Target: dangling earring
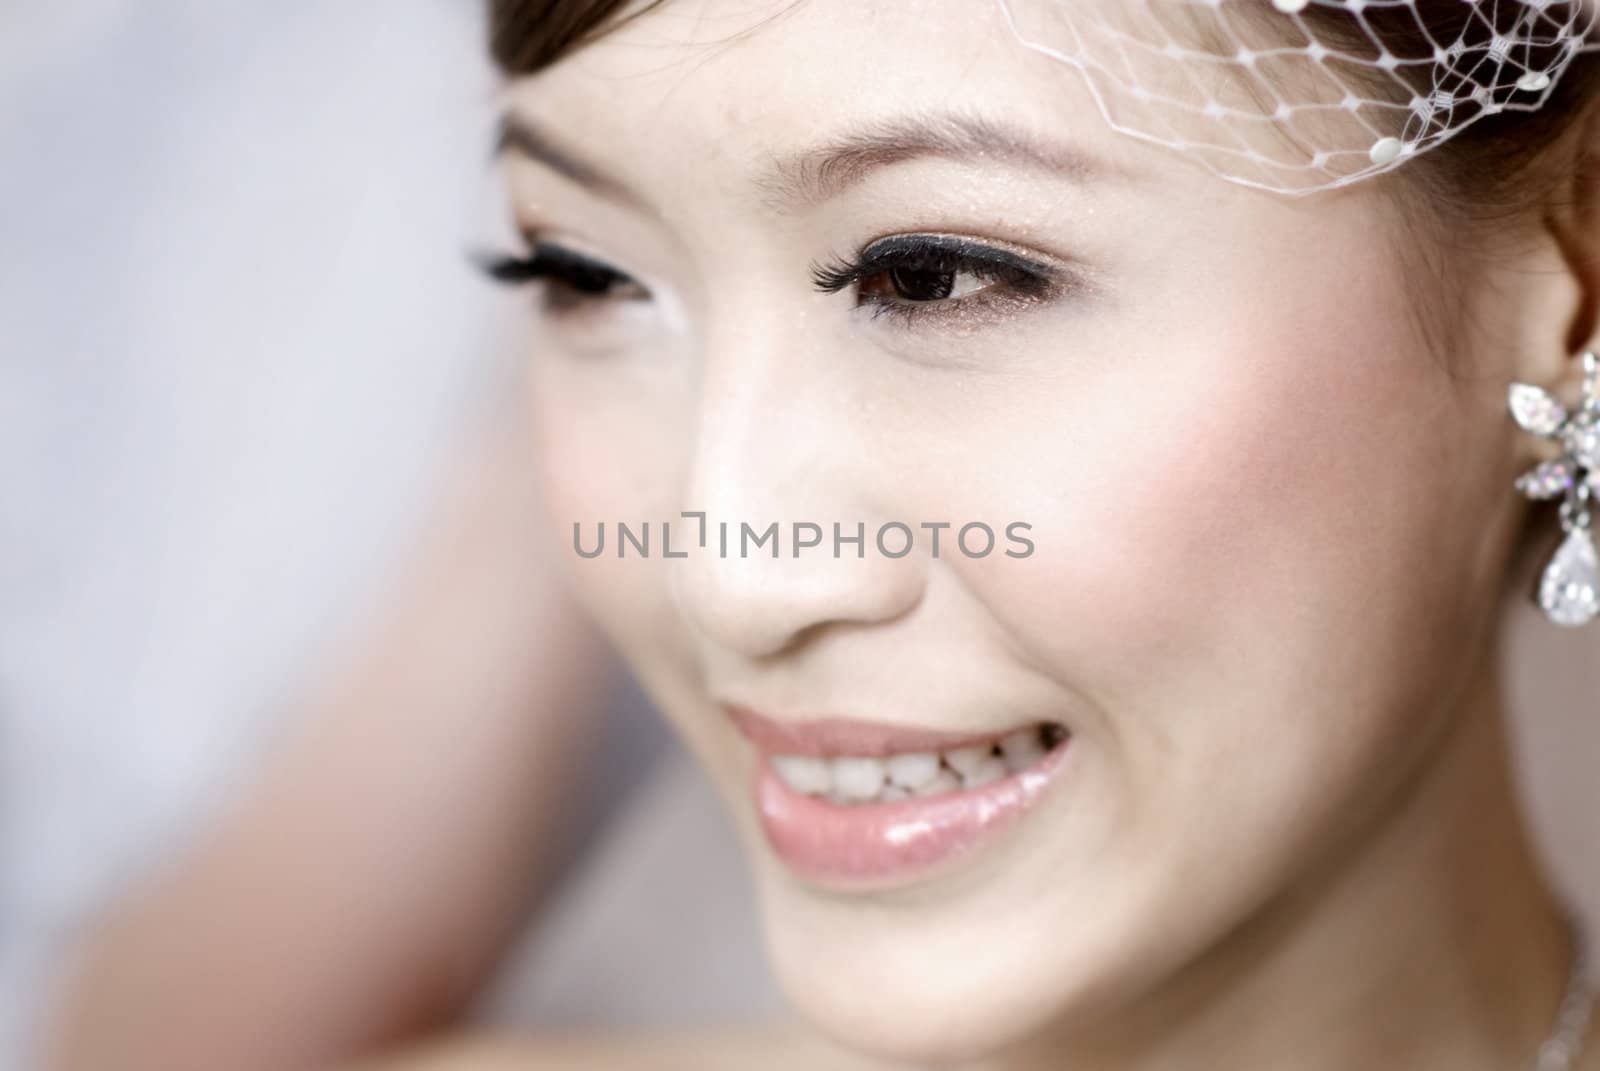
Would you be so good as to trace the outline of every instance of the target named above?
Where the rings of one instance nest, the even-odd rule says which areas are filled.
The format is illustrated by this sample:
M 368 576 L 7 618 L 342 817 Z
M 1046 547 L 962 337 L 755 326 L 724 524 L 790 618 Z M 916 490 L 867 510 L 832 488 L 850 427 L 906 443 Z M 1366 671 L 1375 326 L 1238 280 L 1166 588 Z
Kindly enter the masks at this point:
M 1562 443 L 1563 456 L 1543 463 L 1518 478 L 1515 487 L 1532 500 L 1547 500 L 1561 497 L 1560 522 L 1567 537 L 1544 571 L 1537 600 L 1553 624 L 1572 627 L 1584 625 L 1600 615 L 1600 568 L 1592 529 L 1590 503 L 1600 492 L 1600 357 L 1592 351 L 1583 354 L 1584 385 L 1581 406 L 1571 413 L 1546 390 L 1530 384 L 1512 383 L 1507 400 L 1516 423 L 1528 432 Z

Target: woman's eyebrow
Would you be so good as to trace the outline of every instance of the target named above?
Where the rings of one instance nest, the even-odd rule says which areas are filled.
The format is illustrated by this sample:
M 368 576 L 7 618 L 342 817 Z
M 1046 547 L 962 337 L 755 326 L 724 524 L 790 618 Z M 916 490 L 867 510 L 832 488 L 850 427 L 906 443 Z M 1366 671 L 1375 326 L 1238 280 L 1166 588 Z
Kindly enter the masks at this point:
M 1089 154 L 1074 145 L 1046 141 L 1021 128 L 966 113 L 937 113 L 869 121 L 803 149 L 771 156 L 763 171 L 752 180 L 770 207 L 782 211 L 813 205 L 843 192 L 880 168 L 920 158 L 937 157 L 968 161 L 985 158 L 1079 182 L 1108 177 L 1136 179 L 1139 173 Z M 541 163 L 599 196 L 644 208 L 648 202 L 640 193 L 564 146 L 525 116 L 507 112 L 501 121 L 495 155 L 512 154 Z
M 501 117 L 494 152 L 495 157 L 514 155 L 542 164 L 595 194 L 640 208 L 647 208 L 645 200 L 627 185 L 563 146 L 547 132 L 531 120 L 514 112 L 507 112 Z
M 895 117 L 863 123 L 798 152 L 773 157 L 768 174 L 757 180 L 772 208 L 807 206 L 838 195 L 880 168 L 911 160 L 932 157 L 969 161 L 996 161 L 1080 183 L 1113 176 L 1131 181 L 1139 176 L 1131 168 L 1096 157 L 1074 145 L 1043 139 L 1022 128 L 960 111 Z

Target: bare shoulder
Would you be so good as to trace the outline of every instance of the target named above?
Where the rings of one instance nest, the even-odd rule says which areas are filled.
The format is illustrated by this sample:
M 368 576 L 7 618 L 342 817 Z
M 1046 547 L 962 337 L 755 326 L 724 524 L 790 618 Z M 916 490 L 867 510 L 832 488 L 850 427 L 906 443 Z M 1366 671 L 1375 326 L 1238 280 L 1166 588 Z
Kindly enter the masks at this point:
M 886 1066 L 838 1048 L 797 1026 L 780 1026 L 688 1034 L 585 1036 L 474 1035 L 447 1039 L 349 1067 L 344 1071 L 549 1071 L 577 1069 L 607 1071 L 745 1071 L 755 1067 L 771 1071 L 892 1071 Z

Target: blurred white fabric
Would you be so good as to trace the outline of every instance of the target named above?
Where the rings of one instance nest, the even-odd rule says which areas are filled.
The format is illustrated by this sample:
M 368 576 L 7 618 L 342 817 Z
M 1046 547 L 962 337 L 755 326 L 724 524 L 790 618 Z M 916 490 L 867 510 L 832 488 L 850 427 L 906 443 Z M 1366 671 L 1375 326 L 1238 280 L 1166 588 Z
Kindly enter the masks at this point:
M 22 1068 L 22 1039 L 62 932 L 119 877 L 183 833 L 249 752 L 296 673 L 359 604 L 415 522 L 473 395 L 494 371 L 493 298 L 470 271 L 464 250 L 483 234 L 489 149 L 494 81 L 483 54 L 478 5 L 457 0 L 244 3 L 203 0 L 0 5 L 0 487 L 0 1068 Z

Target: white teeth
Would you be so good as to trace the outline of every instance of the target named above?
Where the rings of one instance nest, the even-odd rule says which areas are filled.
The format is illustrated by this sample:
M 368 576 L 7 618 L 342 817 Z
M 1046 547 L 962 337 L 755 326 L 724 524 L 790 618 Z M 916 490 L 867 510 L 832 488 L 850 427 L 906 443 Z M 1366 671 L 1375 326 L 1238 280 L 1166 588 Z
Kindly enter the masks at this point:
M 868 757 L 840 757 L 832 760 L 833 784 L 840 795 L 848 799 L 867 800 L 877 796 L 883 788 L 886 776 L 885 763 L 880 759 Z
M 961 778 L 949 769 L 941 769 L 934 779 L 915 790 L 915 796 L 930 796 L 944 794 L 961 790 L 963 786 Z
M 779 778 L 792 790 L 806 794 L 821 795 L 828 793 L 833 787 L 833 775 L 830 763 L 827 759 L 801 756 L 775 756 L 772 761 Z
M 944 762 L 961 775 L 967 776 L 982 763 L 992 756 L 992 745 L 982 745 L 956 749 L 943 753 Z
M 969 771 L 963 773 L 962 779 L 964 788 L 975 788 L 1004 778 L 1010 773 L 1003 759 L 989 755 Z
M 1001 740 L 1000 745 L 1003 752 L 1005 765 L 1009 772 L 1016 772 L 1032 765 L 1047 754 L 1040 741 L 1038 731 L 1029 729 L 1010 734 Z
M 913 752 L 884 757 L 848 756 L 825 758 L 810 756 L 773 756 L 772 763 L 777 776 L 791 790 L 841 805 L 902 800 L 911 797 L 935 796 L 980 787 L 1015 774 L 1038 763 L 1065 734 L 1048 726 L 1018 730 L 993 743 L 953 749 L 946 752 Z
M 938 774 L 941 768 L 939 754 L 930 752 L 902 754 L 890 757 L 886 764 L 888 777 L 896 785 L 911 789 L 916 789 L 932 781 Z

